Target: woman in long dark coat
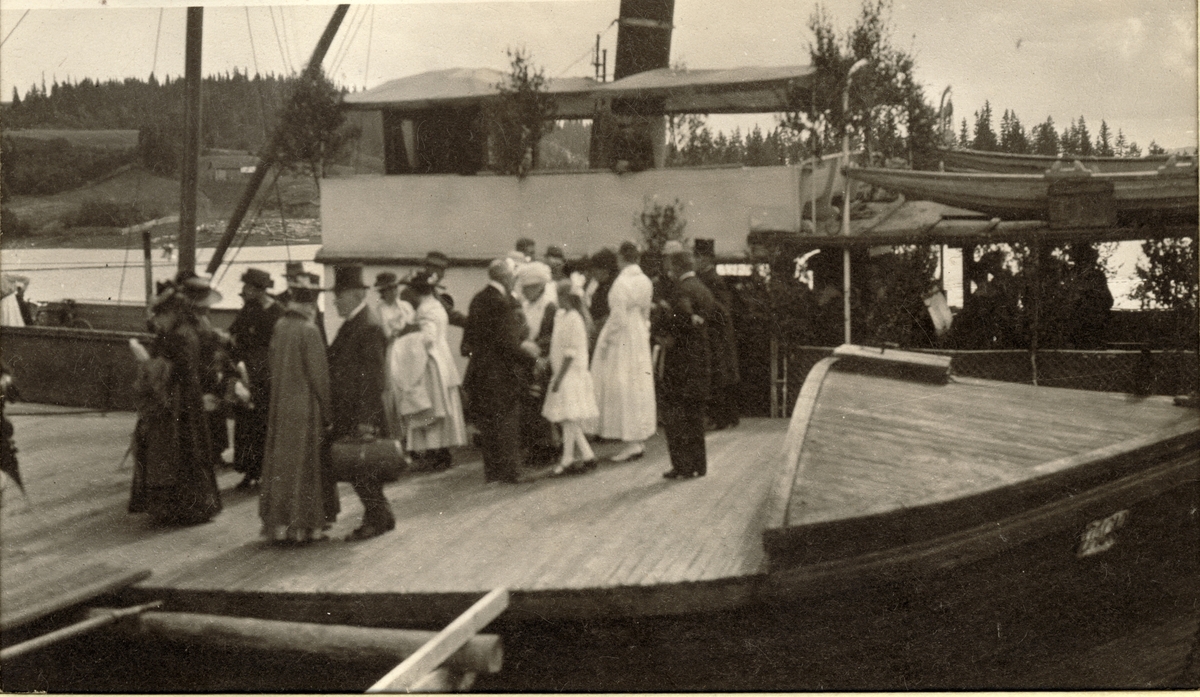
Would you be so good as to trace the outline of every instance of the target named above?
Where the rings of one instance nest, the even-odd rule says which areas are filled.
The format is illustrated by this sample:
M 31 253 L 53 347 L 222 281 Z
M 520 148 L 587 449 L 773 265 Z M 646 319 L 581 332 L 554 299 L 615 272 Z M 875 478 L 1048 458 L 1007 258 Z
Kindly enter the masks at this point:
M 328 466 L 325 437 L 333 418 L 330 377 L 325 345 L 315 321 L 319 281 L 315 275 L 304 273 L 293 278 L 289 284 L 292 300 L 274 329 L 270 345 L 271 386 L 259 503 L 263 535 L 273 542 L 308 542 L 323 538 L 325 529 L 335 520 L 339 507 L 336 486 Z
M 151 324 L 156 334 L 149 359 L 142 362 L 135 387 L 141 399 L 134 440 L 135 467 L 128 510 L 132 513 L 148 513 L 161 523 L 187 525 L 207 522 L 222 508 L 213 465 L 211 433 L 206 418 L 202 371 L 208 361 L 202 354 L 206 342 L 194 310 L 197 305 L 209 305 L 221 296 L 198 279 L 166 284 L 156 300 Z

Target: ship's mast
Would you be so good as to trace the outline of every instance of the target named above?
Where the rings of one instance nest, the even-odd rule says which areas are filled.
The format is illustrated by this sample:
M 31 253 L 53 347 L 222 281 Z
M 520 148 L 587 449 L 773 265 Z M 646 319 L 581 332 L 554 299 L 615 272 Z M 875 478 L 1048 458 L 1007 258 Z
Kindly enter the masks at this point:
M 201 104 L 201 52 L 203 29 L 203 7 L 189 7 L 187 11 L 185 61 L 184 149 L 181 167 L 181 198 L 178 243 L 178 271 L 181 276 L 194 274 L 196 253 L 196 218 L 197 204 L 198 162 L 200 150 Z

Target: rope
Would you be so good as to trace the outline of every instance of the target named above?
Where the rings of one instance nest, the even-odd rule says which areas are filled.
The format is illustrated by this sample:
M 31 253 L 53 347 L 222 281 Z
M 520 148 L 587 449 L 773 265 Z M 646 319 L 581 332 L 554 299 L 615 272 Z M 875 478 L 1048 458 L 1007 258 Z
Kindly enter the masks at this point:
M 17 22 L 0 43 L 1 48 L 7 41 L 15 31 L 28 14 L 29 14 L 30 10 L 26 10 L 19 20 Z

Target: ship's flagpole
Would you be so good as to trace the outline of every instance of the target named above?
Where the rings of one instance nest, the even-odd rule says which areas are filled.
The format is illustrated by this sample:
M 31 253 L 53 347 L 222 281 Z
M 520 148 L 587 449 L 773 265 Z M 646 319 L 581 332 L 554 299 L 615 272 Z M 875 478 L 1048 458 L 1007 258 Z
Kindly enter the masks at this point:
M 208 264 L 206 271 L 210 275 L 220 268 L 224 256 L 269 170 L 275 163 L 283 137 L 285 124 L 281 124 L 276 130 L 271 140 L 262 153 L 260 160 L 244 191 L 242 196 L 233 212 Z M 342 3 L 336 8 L 316 46 L 305 71 L 301 76 L 302 80 L 313 79 L 320 68 L 322 62 L 350 6 Z

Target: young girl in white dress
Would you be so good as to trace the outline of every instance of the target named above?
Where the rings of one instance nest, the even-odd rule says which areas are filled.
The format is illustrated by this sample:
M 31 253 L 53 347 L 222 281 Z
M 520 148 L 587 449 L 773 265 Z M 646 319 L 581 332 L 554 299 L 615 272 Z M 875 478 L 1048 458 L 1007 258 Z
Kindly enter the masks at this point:
M 567 473 L 582 473 L 596 468 L 595 456 L 585 436 L 581 422 L 597 418 L 598 412 L 592 378 L 588 368 L 588 341 L 590 317 L 583 299 L 583 288 L 567 279 L 558 282 L 559 308 L 556 312 L 549 353 L 552 372 L 551 382 L 543 406 L 542 414 L 548 421 L 561 424 L 563 440 L 563 450 L 560 464 L 552 471 L 556 475 Z M 582 459 L 576 463 L 574 454 L 577 448 Z

